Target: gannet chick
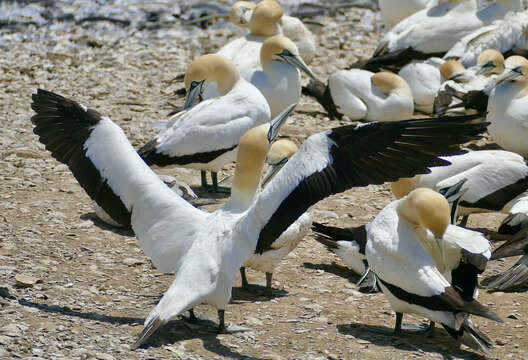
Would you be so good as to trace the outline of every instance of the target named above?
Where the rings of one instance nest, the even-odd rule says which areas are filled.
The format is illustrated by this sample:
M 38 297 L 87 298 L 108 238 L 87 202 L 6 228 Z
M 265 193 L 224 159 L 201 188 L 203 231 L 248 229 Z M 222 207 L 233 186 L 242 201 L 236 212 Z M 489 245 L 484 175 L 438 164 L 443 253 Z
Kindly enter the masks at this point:
M 487 49 L 479 55 L 476 66 L 466 69 L 458 60 L 447 60 L 440 69 L 443 76 L 447 80 L 442 85 L 435 99 L 435 114 L 442 114 L 452 109 L 459 109 L 457 111 L 466 106 L 462 100 L 467 93 L 474 91 L 481 91 L 493 82 L 496 77 L 504 71 L 504 58 L 502 54 L 494 49 Z
M 244 150 L 239 153 L 235 179 L 231 198 L 225 206 L 212 213 L 207 213 L 192 206 L 168 188 L 137 154 L 121 129 L 108 118 L 91 109 L 53 93 L 40 89 L 33 96 L 32 109 L 37 113 L 31 119 L 35 126 L 34 131 L 56 159 L 67 164 L 86 192 L 116 221 L 133 229 L 142 247 L 158 268 L 177 272 L 172 285 L 147 318 L 141 335 L 134 347 L 143 345 L 157 329 L 182 312 L 204 302 L 218 308 L 221 332 L 225 329 L 224 310 L 230 298 L 232 285 L 236 272 L 254 252 L 262 253 L 269 249 L 279 236 L 308 209 L 322 199 L 355 186 L 378 184 L 428 171 L 428 167 L 448 164 L 437 156 L 464 152 L 456 145 L 479 138 L 487 123 L 468 124 L 470 117 L 456 117 L 440 119 L 422 119 L 388 123 L 372 123 L 359 126 L 343 126 L 310 136 L 298 151 L 257 197 L 251 195 L 259 181 L 260 173 L 270 142 L 278 133 L 278 129 L 292 110 L 292 105 L 276 118 L 265 136 L 260 136 L 261 127 L 250 133 L 263 141 L 248 141 L 257 157 L 248 157 Z M 436 136 L 441 129 L 443 136 Z M 375 143 L 375 147 L 366 146 Z
M 375 121 L 397 121 L 411 118 L 414 111 L 412 92 L 407 82 L 398 75 L 387 72 L 380 72 L 375 74 L 365 70 L 353 69 L 339 71 L 329 76 L 327 88 L 323 83 L 312 81 L 304 91 L 315 98 L 326 109 L 330 116 L 338 118 L 345 115 L 352 120 Z
M 216 173 L 229 163 L 235 160 L 240 138 L 244 133 L 255 126 L 269 122 L 270 118 L 269 106 L 259 90 L 242 78 L 236 67 L 226 58 L 217 54 L 209 54 L 194 60 L 187 70 L 185 77 L 187 96 L 184 106 L 186 110 L 176 114 L 167 123 L 162 131 L 137 151 L 148 165 L 166 166 L 173 165 L 201 170 L 202 187 L 216 191 L 219 190 Z M 219 91 L 218 97 L 203 101 L 192 107 L 208 84 L 216 84 Z M 205 171 L 212 171 L 212 188 L 207 184 Z
M 515 202 L 528 188 L 528 167 L 522 157 L 515 153 L 497 150 L 483 150 L 470 152 L 462 155 L 442 157 L 452 164 L 445 167 L 432 168 L 430 174 L 420 175 L 409 179 L 403 178 L 391 184 L 391 189 L 396 198 L 401 198 L 409 193 L 413 189 L 425 187 L 437 191 L 454 185 L 462 179 L 468 179 L 462 188 L 463 193 L 458 204 L 458 215 L 463 216 L 461 226 L 466 226 L 469 215 L 473 213 L 491 212 L 496 211 L 507 212 Z
M 301 95 L 301 75 L 299 70 L 303 72 L 312 78 L 316 78 L 313 73 L 300 57 L 298 50 L 294 43 L 289 39 L 281 35 L 277 35 L 269 38 L 265 41 L 260 50 L 260 64 L 259 68 L 250 70 L 246 69 L 245 78 L 258 89 L 259 89 L 266 99 L 269 105 L 272 118 L 281 113 L 284 109 L 293 103 L 298 103 Z M 204 98 L 209 98 L 215 95 L 215 89 L 208 86 L 204 93 Z
M 512 56 L 505 60 L 505 69 L 503 74 L 496 79 L 496 87 L 491 91 L 488 102 L 488 112 L 487 119 L 491 122 L 488 128 L 491 138 L 500 146 L 506 150 L 518 153 L 524 157 L 528 157 L 528 144 L 527 140 L 528 132 L 528 60 L 520 56 Z
M 469 314 L 485 317 L 492 320 L 501 322 L 499 317 L 473 298 L 474 294 L 465 294 L 459 290 L 457 285 L 451 283 L 443 276 L 449 256 L 444 236 L 449 225 L 450 213 L 449 205 L 443 196 L 429 189 L 416 189 L 404 198 L 395 201 L 384 208 L 368 226 L 367 235 L 366 256 L 371 269 L 376 275 L 380 286 L 396 314 L 395 333 L 401 333 L 401 323 L 404 313 L 412 313 L 440 323 L 453 338 L 475 350 L 488 354 L 491 348 L 490 339 L 472 325 Z
M 284 257 L 297 247 L 299 243 L 309 231 L 313 220 L 313 216 L 311 212 L 307 211 L 280 236 L 276 241 L 271 244 L 271 248 L 261 254 L 255 254 L 248 260 L 244 264 L 240 269 L 243 289 L 249 290 L 249 284 L 246 277 L 245 268 L 251 268 L 266 273 L 266 286 L 264 296 L 273 297 L 272 288 L 272 277 L 276 267 Z M 298 150 L 297 146 L 291 141 L 287 139 L 282 139 L 275 142 L 268 153 L 266 161 L 269 166 L 267 171 L 262 180 L 262 186 L 266 185 Z

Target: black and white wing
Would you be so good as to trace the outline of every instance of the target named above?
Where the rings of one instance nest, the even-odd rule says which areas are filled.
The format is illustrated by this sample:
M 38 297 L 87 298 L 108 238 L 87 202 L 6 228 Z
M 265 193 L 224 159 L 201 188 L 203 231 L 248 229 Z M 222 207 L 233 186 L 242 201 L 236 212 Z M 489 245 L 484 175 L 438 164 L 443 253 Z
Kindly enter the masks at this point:
M 125 227 L 133 229 L 146 253 L 161 271 L 171 271 L 188 245 L 185 240 L 188 236 L 177 236 L 182 233 L 188 234 L 198 230 L 205 220 L 206 214 L 195 208 L 168 188 L 137 154 L 120 127 L 101 114 L 78 103 L 51 92 L 40 89 L 33 96 L 32 109 L 37 113 L 31 119 L 35 127 L 33 131 L 57 160 L 67 165 L 86 193 L 106 211 L 111 218 Z
M 402 177 L 411 177 L 417 174 L 430 173 L 429 166 L 449 165 L 448 161 L 438 158 L 438 156 L 464 153 L 458 145 L 477 138 L 479 134 L 486 130 L 487 123 L 482 122 L 474 124 L 469 123 L 476 116 L 462 116 L 434 119 L 420 119 L 386 123 L 371 123 L 355 126 L 344 126 L 313 135 L 308 139 L 259 196 L 250 210 L 258 223 L 252 225 L 260 229 L 256 252 L 261 253 L 269 248 L 272 242 L 292 223 L 311 206 L 330 195 L 342 192 L 353 187 L 394 181 Z

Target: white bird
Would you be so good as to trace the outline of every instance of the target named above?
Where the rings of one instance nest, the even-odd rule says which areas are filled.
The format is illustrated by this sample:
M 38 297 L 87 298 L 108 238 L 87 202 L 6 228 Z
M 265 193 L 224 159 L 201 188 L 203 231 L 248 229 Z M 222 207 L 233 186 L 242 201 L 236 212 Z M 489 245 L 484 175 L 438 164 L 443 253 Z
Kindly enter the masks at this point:
M 473 66 L 477 63 L 477 59 L 480 53 L 487 49 L 496 49 L 504 54 L 515 49 L 526 49 L 528 46 L 528 38 L 525 30 L 528 25 L 528 11 L 521 11 L 514 13 L 510 13 L 505 16 L 503 20 L 494 22 L 493 24 L 480 28 L 469 34 L 457 42 L 445 55 L 446 59 L 453 58 L 457 59 L 466 67 Z
M 435 101 L 435 113 L 442 114 L 460 105 L 460 108 L 464 106 L 462 100 L 466 94 L 472 91 L 480 91 L 484 89 L 494 81 L 496 77 L 504 71 L 504 58 L 501 52 L 494 49 L 486 49 L 479 55 L 476 65 L 467 69 L 458 60 L 448 60 L 441 66 L 440 71 L 446 80 L 441 86 L 437 94 Z
M 496 79 L 496 86 L 490 93 L 488 103 L 488 113 L 487 118 L 490 123 L 488 127 L 489 133 L 494 142 L 506 150 L 518 153 L 524 157 L 528 157 L 528 110 L 528 60 L 520 56 L 511 56 L 505 60 L 505 70 L 503 74 Z
M 262 45 L 260 49 L 260 62 L 258 67 L 254 68 L 239 68 L 243 77 L 257 88 L 263 94 L 269 105 L 272 117 L 278 116 L 285 108 L 294 103 L 298 103 L 301 95 L 301 76 L 299 70 L 305 73 L 312 78 L 316 78 L 313 73 L 300 57 L 296 45 L 289 39 L 282 35 L 275 35 L 267 39 Z M 203 93 L 203 98 L 208 99 L 217 96 L 217 89 L 213 86 L 207 86 Z
M 242 287 L 248 291 L 249 285 L 244 268 L 250 268 L 266 273 L 266 286 L 264 295 L 272 297 L 272 277 L 275 269 L 283 258 L 297 247 L 299 243 L 309 231 L 313 220 L 313 216 L 311 212 L 307 211 L 283 232 L 277 240 L 271 244 L 271 248 L 261 254 L 255 254 L 248 260 L 243 265 L 240 269 L 242 283 Z M 271 147 L 266 160 L 269 165 L 268 169 L 262 180 L 262 186 L 266 185 L 298 150 L 297 146 L 291 141 L 287 139 L 282 139 L 275 142 Z
M 406 0 L 402 1 L 386 0 L 379 0 L 379 5 L 381 12 L 383 21 L 387 29 L 391 29 L 395 25 L 405 18 L 424 8 L 429 7 L 437 2 L 437 0 Z
M 528 167 L 522 157 L 515 153 L 497 150 L 484 150 L 469 152 L 462 155 L 442 157 L 452 164 L 445 167 L 432 168 L 429 174 L 416 176 L 412 178 L 403 178 L 391 184 L 393 194 L 398 198 L 405 196 L 413 189 L 425 187 L 437 191 L 453 186 L 463 179 L 467 179 L 461 190 L 465 194 L 461 196 L 458 208 L 458 215 L 464 216 L 461 225 L 465 227 L 469 214 L 476 213 L 498 211 L 507 212 L 515 201 L 528 189 Z
M 327 86 L 317 81 L 312 81 L 303 91 L 314 98 L 326 109 L 330 116 L 335 117 L 347 116 L 350 120 L 377 121 L 397 121 L 411 118 L 414 111 L 412 92 L 407 82 L 398 75 L 387 72 L 379 72 L 375 74 L 369 71 L 357 69 L 342 70 L 330 75 Z
M 401 323 L 404 313 L 412 313 L 442 324 L 448 333 L 458 341 L 478 351 L 489 354 L 491 345 L 489 338 L 472 325 L 469 315 L 473 314 L 501 322 L 497 315 L 474 299 L 477 282 L 477 274 L 482 272 L 490 255 L 489 243 L 481 234 L 453 226 L 449 226 L 449 205 L 444 197 L 429 189 L 416 189 L 404 198 L 395 201 L 385 207 L 367 227 L 367 237 L 366 254 L 370 268 L 376 275 L 378 283 L 396 314 L 395 333 L 401 333 Z M 459 264 L 454 270 L 452 261 Z
M 176 114 L 166 123 L 162 131 L 137 151 L 147 164 L 161 166 L 174 165 L 202 170 L 202 186 L 208 188 L 205 171 L 212 171 L 213 190 L 218 191 L 217 172 L 227 164 L 235 160 L 239 141 L 243 133 L 256 126 L 270 121 L 270 111 L 267 102 L 260 91 L 241 77 L 235 66 L 225 57 L 215 54 L 209 54 L 199 58 L 190 65 L 185 76 L 185 82 L 188 94 L 183 111 Z M 192 107 L 207 84 L 218 84 L 219 96 L 202 102 Z
M 218 308 L 221 330 L 225 329 L 223 314 L 231 295 L 231 287 L 237 271 L 254 252 L 261 253 L 269 249 L 278 237 L 310 207 L 325 197 L 353 187 L 386 182 L 428 171 L 428 166 L 448 164 L 436 156 L 463 152 L 455 145 L 478 138 L 486 123 L 468 124 L 469 117 L 414 120 L 340 127 L 311 136 L 285 166 L 255 199 L 248 189 L 254 189 L 269 146 L 268 138 L 259 142 L 251 141 L 254 157 L 242 161 L 243 152 L 239 153 L 238 173 L 248 173 L 234 180 L 231 199 L 224 207 L 212 213 L 207 213 L 195 208 L 170 190 L 139 157 L 120 128 L 109 119 L 92 110 L 58 95 L 40 89 L 33 96 L 32 108 L 37 114 L 32 117 L 34 131 L 56 159 L 67 164 L 87 193 L 115 220 L 122 224 L 128 221 L 146 253 L 160 270 L 177 271 L 173 283 L 146 319 L 144 330 L 134 347 L 141 346 L 158 328 L 183 312 L 203 302 Z M 269 138 L 273 138 L 278 130 L 273 126 Z
M 524 195 L 516 198 L 516 200 L 511 202 L 513 203 L 510 210 L 508 211 L 508 215 L 501 223 L 498 229 L 498 234 L 504 234 L 513 235 L 517 233 L 524 228 L 528 227 L 528 195 Z
M 283 15 L 278 22 L 279 26 L 276 33 L 272 34 L 269 31 L 270 35 L 282 34 L 294 42 L 299 50 L 299 53 L 304 62 L 309 65 L 315 56 L 315 51 L 316 47 L 315 40 L 313 35 L 300 19 L 291 16 Z M 258 4 L 242 1 L 237 1 L 232 7 L 230 15 L 231 22 L 242 28 L 248 28 L 253 12 L 253 10 Z M 275 12 L 276 6 L 278 3 L 274 0 L 264 0 L 260 2 L 268 2 L 276 3 L 268 7 L 263 7 L 258 11 L 263 12 Z
M 458 40 L 476 30 L 504 17 L 509 11 L 520 11 L 522 7 L 522 0 L 499 0 L 481 9 L 477 9 L 476 0 L 449 0 L 433 7 L 424 9 L 404 19 L 390 30 L 383 38 L 375 51 L 372 59 L 360 64 L 371 71 L 374 65 L 378 66 L 396 64 L 404 65 L 412 59 L 424 59 L 431 56 L 441 56 L 455 45 Z
M 441 86 L 443 79 L 439 69 L 444 62 L 442 59 L 433 57 L 423 62 L 412 62 L 402 68 L 398 73 L 408 84 L 411 89 L 414 103 L 414 110 L 427 114 L 431 114 L 433 111 L 434 101 L 437 93 Z

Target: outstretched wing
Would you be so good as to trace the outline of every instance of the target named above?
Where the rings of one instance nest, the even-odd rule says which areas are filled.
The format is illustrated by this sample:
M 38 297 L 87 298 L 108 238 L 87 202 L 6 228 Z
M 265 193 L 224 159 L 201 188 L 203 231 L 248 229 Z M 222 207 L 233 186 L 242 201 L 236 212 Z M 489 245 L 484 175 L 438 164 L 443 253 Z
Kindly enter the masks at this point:
M 186 248 L 185 236 L 174 241 L 178 234 L 197 231 L 204 220 L 205 214 L 188 203 L 168 188 L 137 154 L 120 127 L 115 124 L 107 117 L 78 103 L 51 92 L 39 89 L 33 96 L 32 109 L 37 113 L 30 119 L 35 126 L 34 132 L 57 160 L 67 165 L 87 194 L 94 200 L 116 221 L 126 227 L 133 229 L 146 253 L 162 272 L 177 263 L 179 255 Z
M 457 145 L 478 138 L 478 134 L 486 130 L 487 123 L 470 124 L 469 121 L 476 120 L 475 115 L 434 119 L 422 119 L 385 123 L 369 123 L 364 125 L 339 127 L 311 136 L 262 192 L 250 210 L 253 214 L 258 224 L 251 225 L 261 229 L 258 240 L 256 252 L 261 253 L 269 248 L 273 241 L 308 208 L 329 195 L 335 194 L 357 186 L 382 183 L 429 172 L 428 167 L 447 165 L 451 163 L 437 157 L 443 155 L 465 153 Z

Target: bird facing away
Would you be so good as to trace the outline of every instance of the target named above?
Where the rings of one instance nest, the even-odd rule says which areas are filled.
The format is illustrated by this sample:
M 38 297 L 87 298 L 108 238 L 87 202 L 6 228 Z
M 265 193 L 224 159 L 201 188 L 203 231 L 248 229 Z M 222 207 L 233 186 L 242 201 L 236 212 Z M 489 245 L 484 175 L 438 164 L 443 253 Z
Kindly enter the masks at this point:
M 369 71 L 356 69 L 338 71 L 329 77 L 327 87 L 323 84 L 313 80 L 303 91 L 307 94 L 313 96 L 327 111 L 333 117 L 347 116 L 350 120 L 379 121 L 397 121 L 411 118 L 414 111 L 412 91 L 406 81 L 398 75 L 387 72 L 373 73 Z
M 239 140 L 244 133 L 254 127 L 269 122 L 270 118 L 269 106 L 259 90 L 242 78 L 236 67 L 226 58 L 217 54 L 209 54 L 196 59 L 188 68 L 185 77 L 187 96 L 185 110 L 176 114 L 165 124 L 165 128 L 137 151 L 148 165 L 185 167 L 201 170 L 202 186 L 217 191 L 218 186 L 216 173 L 229 163 L 234 161 L 237 153 Z M 217 84 L 219 92 L 218 96 L 193 106 L 207 84 Z M 212 171 L 213 187 L 207 184 L 205 171 Z
M 418 188 L 405 197 L 391 203 L 380 212 L 367 228 L 366 256 L 371 269 L 375 273 L 382 291 L 386 296 L 397 316 L 395 333 L 401 332 L 401 322 L 404 313 L 412 313 L 442 324 L 448 333 L 458 341 L 478 351 L 489 354 L 491 346 L 489 338 L 472 325 L 469 314 L 485 317 L 492 320 L 501 321 L 497 315 L 474 299 L 474 290 L 476 283 L 472 284 L 473 291 L 464 292 L 464 281 L 460 284 L 450 283 L 443 273 L 448 267 L 451 251 L 466 257 L 468 253 L 455 248 L 452 250 L 445 239 L 450 217 L 449 205 L 443 196 L 430 189 Z M 474 267 L 472 259 L 476 258 L 476 265 L 480 264 L 489 258 L 489 244 L 485 239 L 487 249 L 468 258 L 468 264 Z M 480 265 L 480 273 L 484 270 Z M 476 280 L 476 273 L 472 278 Z
M 264 293 L 265 296 L 272 297 L 272 277 L 276 267 L 284 257 L 297 247 L 299 243 L 309 231 L 313 220 L 313 216 L 311 212 L 307 211 L 283 232 L 277 240 L 273 242 L 270 248 L 261 254 L 255 254 L 248 260 L 243 265 L 240 269 L 242 283 L 242 287 L 247 290 L 251 290 L 246 275 L 245 268 L 250 268 L 264 272 L 266 275 L 266 287 Z M 267 184 L 298 150 L 296 144 L 287 139 L 282 139 L 275 142 L 271 147 L 266 159 L 269 167 L 264 176 L 262 182 L 263 187 Z
M 528 60 L 521 56 L 511 56 L 505 60 L 505 69 L 502 75 L 497 78 L 495 83 L 495 87 L 490 93 L 488 103 L 488 114 L 487 118 L 490 122 L 488 129 L 493 141 L 506 150 L 518 153 L 524 157 L 528 157 L 528 142 L 526 141 L 528 133 Z
M 242 77 L 259 89 L 266 99 L 269 105 L 272 117 L 276 116 L 288 106 L 299 101 L 301 93 L 301 76 L 300 71 L 314 79 L 315 76 L 308 66 L 304 63 L 300 56 L 296 45 L 289 39 L 281 34 L 267 38 L 260 48 L 260 59 L 258 67 L 238 67 L 241 73 Z M 217 89 L 213 86 L 208 86 L 204 91 L 203 97 L 206 99 L 217 96 Z
M 183 312 L 203 302 L 218 308 L 220 322 L 219 330 L 225 330 L 224 311 L 231 295 L 231 288 L 236 272 L 254 252 L 261 254 L 270 248 L 277 238 L 310 207 L 325 197 L 344 191 L 352 187 L 383 183 L 429 171 L 428 167 L 449 164 L 437 156 L 463 153 L 458 144 L 480 138 L 479 134 L 485 130 L 486 123 L 470 124 L 471 116 L 434 119 L 420 119 L 398 122 L 343 126 L 310 136 L 283 168 L 256 198 L 248 192 L 256 187 L 269 145 L 269 139 L 276 135 L 277 127 L 272 125 L 266 141 L 254 145 L 260 158 L 241 160 L 246 152 L 240 152 L 237 174 L 247 171 L 247 175 L 234 180 L 232 195 L 227 205 L 211 214 L 195 208 L 169 189 L 152 171 L 136 153 L 121 129 L 108 118 L 75 102 L 40 88 L 33 96 L 32 109 L 37 113 L 31 118 L 35 126 L 34 131 L 56 159 L 66 164 L 84 189 L 112 218 L 122 224 L 128 221 L 146 253 L 160 270 L 176 271 L 175 279 L 160 301 L 146 319 L 144 329 L 134 347 L 138 347 L 145 343 L 158 328 Z M 286 120 L 284 114 L 279 124 Z
M 403 178 L 391 184 L 391 189 L 396 198 L 401 198 L 414 189 L 424 187 L 437 191 L 454 185 L 463 179 L 468 179 L 460 190 L 464 192 L 460 199 L 458 210 L 458 214 L 464 217 L 461 223 L 462 227 L 466 225 L 469 215 L 473 213 L 491 212 L 495 211 L 507 212 L 515 202 L 528 188 L 528 167 L 522 157 L 515 153 L 498 150 L 472 151 L 462 155 L 443 157 L 452 164 L 445 167 L 432 169 L 431 173 L 410 178 Z

